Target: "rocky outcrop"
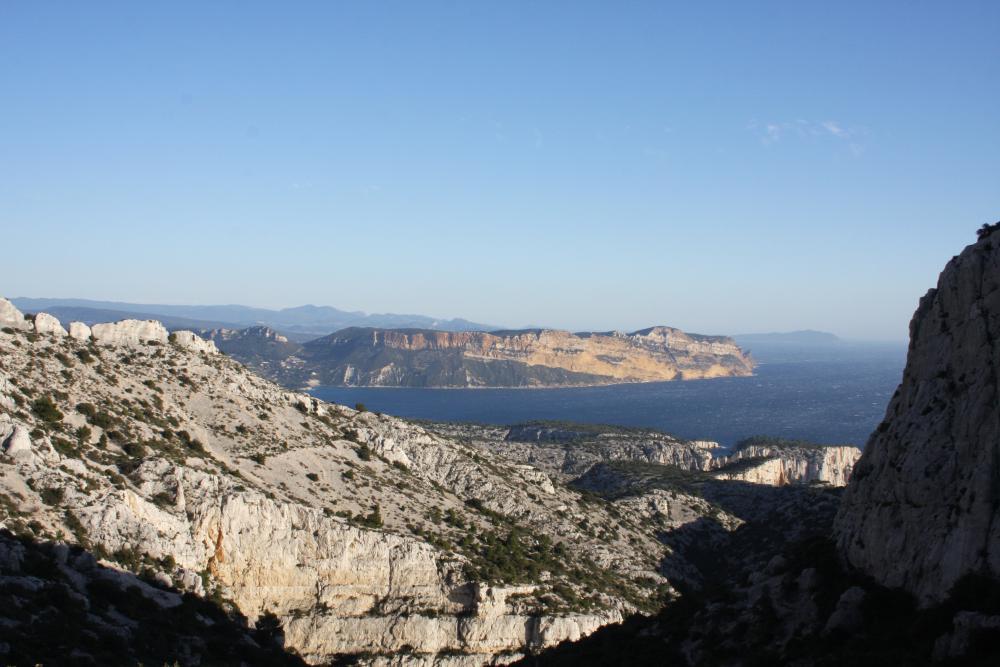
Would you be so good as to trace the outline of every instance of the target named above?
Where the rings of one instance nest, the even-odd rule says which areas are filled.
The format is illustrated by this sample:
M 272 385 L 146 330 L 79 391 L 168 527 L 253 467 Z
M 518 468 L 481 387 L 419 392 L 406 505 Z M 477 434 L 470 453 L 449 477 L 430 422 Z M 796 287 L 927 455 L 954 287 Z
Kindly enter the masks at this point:
M 69 324 L 69 336 L 75 339 L 86 342 L 90 340 L 92 336 L 92 332 L 90 326 L 82 322 L 74 321 Z
M 936 286 L 922 298 L 910 324 L 911 343 L 902 382 L 889 404 L 884 421 L 873 434 L 849 484 L 836 524 L 837 543 L 846 563 L 869 574 L 886 586 L 905 588 L 925 602 L 941 600 L 964 575 L 974 574 L 1000 577 L 1000 321 L 1000 234 L 989 232 L 946 265 Z
M 33 323 L 36 333 L 43 334 L 49 334 L 59 336 L 66 336 L 67 332 L 62 326 L 58 319 L 44 312 L 35 315 Z
M 217 354 L 218 350 L 214 342 L 203 338 L 190 331 L 182 330 L 173 332 L 169 336 L 170 342 L 184 349 L 211 354 Z
M 22 313 L 10 301 L 5 298 L 0 297 L 0 327 L 7 327 L 15 329 L 27 329 L 31 326 Z
M 4 456 L 13 459 L 22 458 L 31 454 L 31 442 L 28 431 L 24 425 L 13 421 L 0 418 L 0 450 Z
M 776 439 L 767 439 L 771 442 L 756 443 L 752 440 L 738 445 L 730 456 L 719 458 L 713 461 L 716 476 L 723 479 L 744 481 L 775 486 L 794 483 L 825 483 L 834 486 L 846 486 L 856 463 L 861 455 L 861 450 L 852 446 L 829 446 L 786 443 Z
M 91 327 L 92 337 L 95 343 L 102 345 L 133 347 L 150 343 L 167 344 L 169 335 L 167 330 L 160 322 L 153 320 L 139 320 L 130 319 L 111 323 L 100 323 Z
M 287 385 L 325 384 L 330 385 L 487 387 L 562 386 L 679 380 L 751 375 L 755 363 L 730 338 L 690 334 L 668 327 L 656 327 L 631 333 L 574 333 L 552 330 L 531 330 L 492 332 L 446 332 L 440 331 L 349 328 L 299 346 L 294 344 L 276 345 L 258 332 L 253 336 L 221 331 L 208 334 L 219 343 L 221 349 Z

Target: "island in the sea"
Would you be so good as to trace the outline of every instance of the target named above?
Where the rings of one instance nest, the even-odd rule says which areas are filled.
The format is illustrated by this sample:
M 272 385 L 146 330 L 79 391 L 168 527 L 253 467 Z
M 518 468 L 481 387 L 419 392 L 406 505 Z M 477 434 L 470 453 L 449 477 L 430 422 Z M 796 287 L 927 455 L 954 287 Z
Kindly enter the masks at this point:
M 200 332 L 206 338 L 215 342 L 219 349 L 270 378 L 292 387 L 331 385 L 403 387 L 557 387 L 699 379 L 752 375 L 755 361 L 729 337 L 690 334 L 672 327 L 658 326 L 631 332 L 572 332 L 546 329 L 456 332 L 421 329 L 348 328 L 299 344 L 268 328 L 220 329 Z

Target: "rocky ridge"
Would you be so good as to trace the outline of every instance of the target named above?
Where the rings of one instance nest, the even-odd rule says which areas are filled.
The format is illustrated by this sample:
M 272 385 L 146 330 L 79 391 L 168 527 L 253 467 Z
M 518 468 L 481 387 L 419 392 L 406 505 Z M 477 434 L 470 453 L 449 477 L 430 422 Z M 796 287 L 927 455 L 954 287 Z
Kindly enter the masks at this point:
M 201 332 L 230 354 L 286 386 L 337 385 L 435 387 L 511 387 L 584 385 L 679 380 L 751 375 L 755 363 L 730 338 L 690 334 L 668 327 L 656 327 L 627 334 L 618 332 L 574 334 L 566 331 L 538 330 L 484 332 L 446 332 L 430 330 L 349 328 L 300 345 L 275 340 L 278 334 L 261 326 L 240 332 L 226 330 Z

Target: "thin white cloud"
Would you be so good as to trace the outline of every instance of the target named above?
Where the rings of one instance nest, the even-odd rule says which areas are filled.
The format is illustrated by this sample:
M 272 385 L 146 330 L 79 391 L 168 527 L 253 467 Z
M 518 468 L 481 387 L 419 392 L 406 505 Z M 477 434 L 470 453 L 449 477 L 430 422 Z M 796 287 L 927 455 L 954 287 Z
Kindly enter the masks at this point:
M 825 121 L 820 125 L 835 137 L 845 138 L 850 136 L 851 132 L 840 126 L 840 124 L 834 121 Z
M 852 154 L 856 156 L 861 154 L 864 149 L 863 145 L 857 141 L 857 136 L 863 133 L 859 129 L 847 126 L 837 120 L 812 121 L 805 119 L 797 119 L 793 121 L 772 122 L 762 123 L 755 120 L 751 121 L 747 126 L 750 131 L 757 135 L 763 146 L 770 146 L 788 138 L 828 137 L 846 142 Z

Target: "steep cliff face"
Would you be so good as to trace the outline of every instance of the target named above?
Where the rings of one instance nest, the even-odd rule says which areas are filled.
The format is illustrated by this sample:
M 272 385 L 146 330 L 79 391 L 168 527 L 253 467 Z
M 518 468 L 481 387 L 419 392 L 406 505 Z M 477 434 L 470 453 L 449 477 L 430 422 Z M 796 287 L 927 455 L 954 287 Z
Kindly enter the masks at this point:
M 779 439 L 752 439 L 739 444 L 732 454 L 712 461 L 716 476 L 723 479 L 738 480 L 761 484 L 776 485 L 819 482 L 837 486 L 847 486 L 854 467 L 861 455 L 861 450 L 853 446 L 825 446 L 800 443 L 793 441 L 784 442 Z
M 974 573 L 1000 576 L 1000 385 L 1000 234 L 992 233 L 967 248 L 944 268 L 936 287 L 922 298 L 910 326 L 911 342 L 902 382 L 887 409 L 886 418 L 871 438 L 859 462 L 837 518 L 836 531 L 839 547 L 847 563 L 868 573 L 887 586 L 905 588 L 926 601 L 940 600 L 963 575 Z
M 558 386 L 695 379 L 752 374 L 753 362 L 730 338 L 691 335 L 669 327 L 657 327 L 629 334 L 615 332 L 575 334 L 563 331 L 537 330 L 498 332 L 446 332 L 426 330 L 346 329 L 296 347 L 275 348 L 258 330 L 222 335 L 213 331 L 210 335 L 224 351 L 288 385 L 327 384 L 386 386 Z

